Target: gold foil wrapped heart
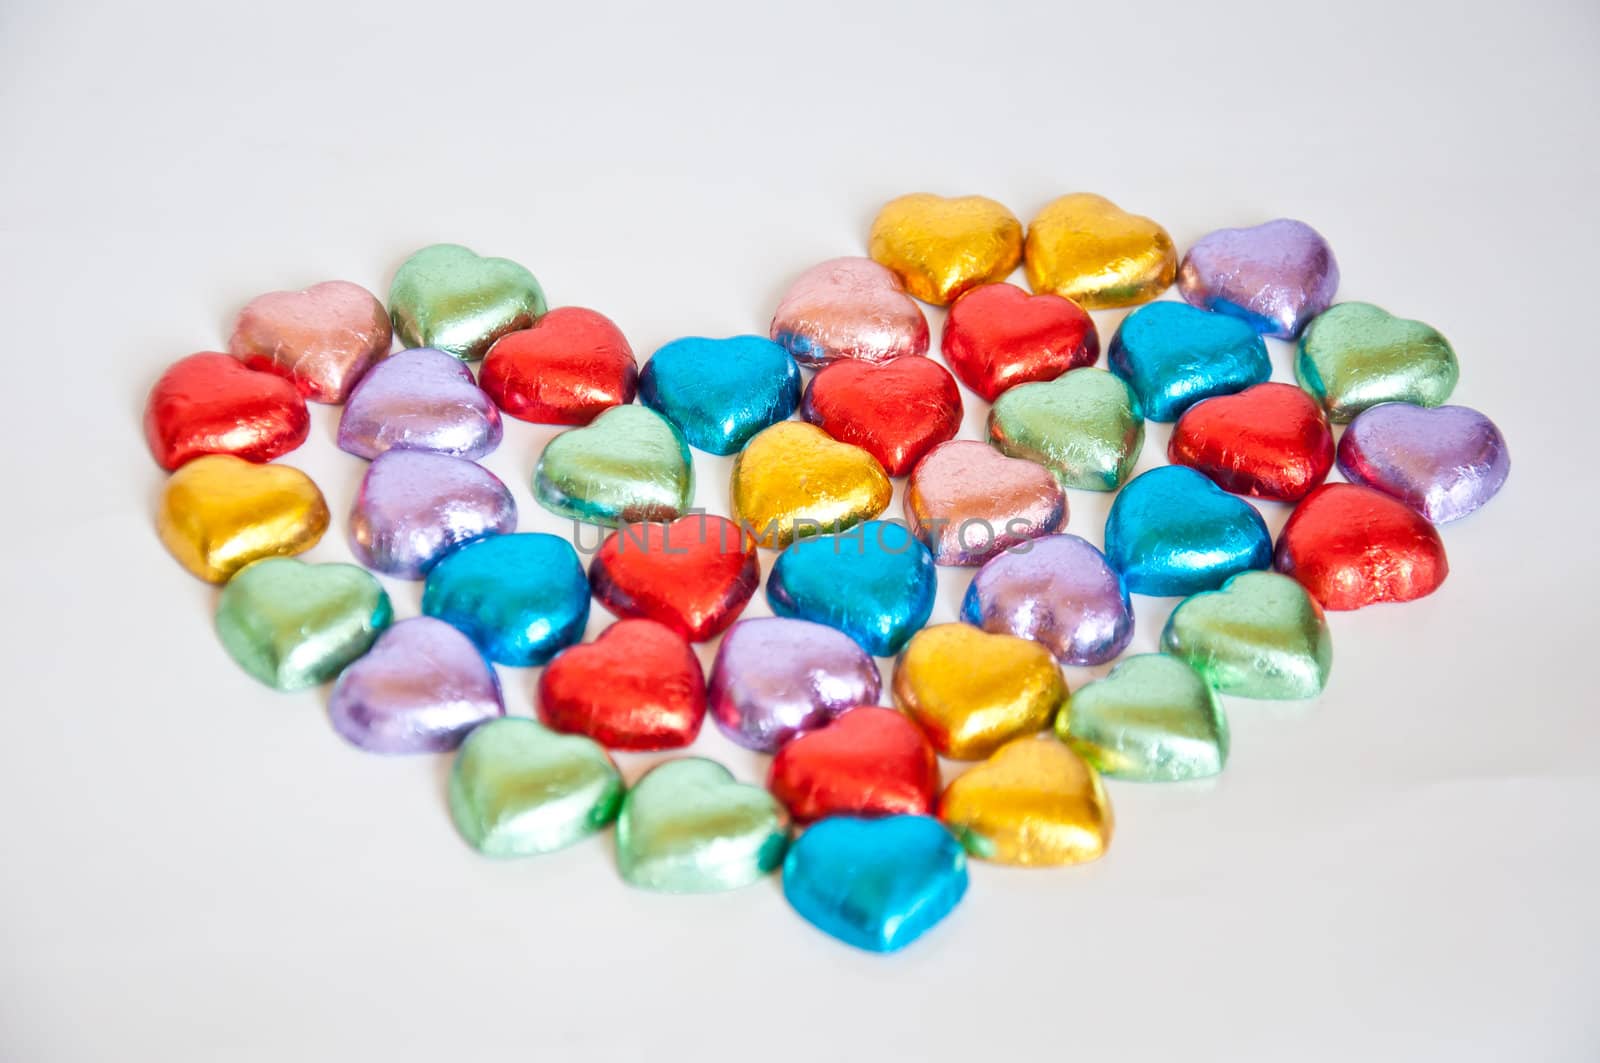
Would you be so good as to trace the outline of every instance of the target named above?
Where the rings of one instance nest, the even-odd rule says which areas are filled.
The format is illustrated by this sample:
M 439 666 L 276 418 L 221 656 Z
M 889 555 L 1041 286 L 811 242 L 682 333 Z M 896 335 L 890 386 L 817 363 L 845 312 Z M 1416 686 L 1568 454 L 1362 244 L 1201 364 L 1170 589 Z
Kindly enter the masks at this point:
M 996 862 L 1028 866 L 1050 866 L 1086 862 L 1099 858 L 1110 844 L 1114 816 L 1098 775 L 1079 755 L 1054 738 L 1023 737 L 1002 746 L 995 754 L 951 783 L 941 798 L 939 815 L 973 855 Z
M 1103 196 L 1077 192 L 1056 199 L 1041 210 L 1029 225 L 1025 243 L 1025 266 L 1029 284 L 1035 292 L 1049 292 L 1069 298 L 1087 310 L 1131 306 L 1152 301 L 1173 283 L 1179 262 L 1169 233 L 1151 218 L 1128 213 Z
M 1002 204 L 982 196 L 944 197 L 923 192 L 894 198 L 881 209 L 872 226 L 869 239 L 869 256 L 898 275 L 910 294 L 931 304 L 946 305 L 973 287 L 1006 279 L 1022 259 L 1023 229 L 1020 220 Z
M 732 514 L 765 549 L 780 549 L 797 539 L 827 532 L 838 532 L 879 515 L 888 506 L 893 489 L 881 465 L 863 449 L 835 441 L 815 425 L 785 420 L 759 433 L 734 460 L 730 490 Z
M 210 583 L 223 583 L 244 566 L 261 558 L 299 554 L 317 544 L 330 522 L 324 498 L 314 482 L 299 469 L 277 464 L 258 465 L 230 455 L 204 455 L 183 466 L 168 481 L 162 495 L 157 516 L 157 533 L 170 552 L 189 572 Z
M 915 635 L 897 660 L 892 689 L 895 702 L 922 727 L 938 752 L 953 759 L 980 759 L 1011 739 L 1036 732 L 1048 726 L 1068 697 L 1068 688 L 1050 652 L 1040 643 L 1007 634 L 992 634 L 961 622 L 928 627 Z

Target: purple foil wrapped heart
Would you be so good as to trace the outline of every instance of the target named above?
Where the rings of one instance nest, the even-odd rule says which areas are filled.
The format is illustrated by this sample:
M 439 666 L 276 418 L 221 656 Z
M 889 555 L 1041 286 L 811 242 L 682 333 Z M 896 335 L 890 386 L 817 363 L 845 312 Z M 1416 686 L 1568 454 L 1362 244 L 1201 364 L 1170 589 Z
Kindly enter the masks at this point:
M 874 661 L 847 634 L 822 624 L 791 618 L 756 618 L 737 622 L 725 635 L 714 662 L 708 690 L 708 709 L 720 729 L 737 744 L 757 751 L 773 752 L 793 737 L 822 726 L 851 707 L 878 703 L 882 679 Z
M 454 356 L 430 347 L 398 352 L 369 371 L 352 392 L 340 420 L 337 441 L 342 450 L 370 460 L 392 449 L 422 450 L 475 459 L 492 452 L 502 439 L 501 412 L 477 385 L 470 369 Z
M 1494 423 L 1478 411 L 1462 406 L 1423 407 L 1405 403 L 1390 403 L 1369 408 L 1356 416 L 1341 438 L 1337 452 L 1338 467 L 1348 480 L 1380 490 L 1406 503 L 1435 524 L 1452 522 L 1480 508 L 1500 490 L 1509 473 L 1510 459 L 1505 440 Z
M 515 530 L 517 518 L 516 504 L 504 483 L 487 470 L 465 459 L 425 451 L 393 450 L 381 454 L 368 469 L 350 515 L 349 539 L 354 554 L 367 568 L 404 579 L 421 579 L 446 552 L 463 542 Z
M 494 673 L 470 639 L 445 622 L 429 617 L 416 617 L 396 624 L 384 631 L 367 654 L 344 669 L 333 690 L 328 709 L 330 721 L 341 736 L 359 748 L 380 753 L 442 752 L 454 749 L 474 726 L 504 714 L 502 695 Z
M 1116 658 L 1130 643 L 1135 625 L 1129 596 L 1122 579 L 1093 544 L 1072 534 L 1047 535 L 995 556 L 978 571 L 963 602 L 962 619 L 989 632 L 1009 634 L 1041 642 L 1064 665 L 1098 665 Z
M 1194 306 L 1242 318 L 1263 335 L 1295 339 L 1310 320 L 1332 305 L 1339 283 L 1339 268 L 1328 242 L 1308 224 L 1290 219 L 1279 219 L 1249 228 L 1217 230 L 1201 238 L 1187 253 L 1178 272 L 1178 288 L 1185 301 Z

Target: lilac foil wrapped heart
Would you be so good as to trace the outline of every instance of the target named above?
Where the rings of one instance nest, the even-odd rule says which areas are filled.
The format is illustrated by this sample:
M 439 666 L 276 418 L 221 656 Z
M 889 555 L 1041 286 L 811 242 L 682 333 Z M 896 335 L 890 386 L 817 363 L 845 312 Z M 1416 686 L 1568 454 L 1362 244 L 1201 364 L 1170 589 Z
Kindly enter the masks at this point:
M 388 627 L 367 654 L 343 670 L 332 692 L 327 712 L 336 732 L 357 747 L 377 753 L 412 753 L 441 752 L 454 749 L 475 726 L 504 714 L 502 695 L 495 674 L 470 639 L 446 622 L 429 617 L 415 617 Z
M 1423 407 L 1405 403 L 1389 403 L 1369 408 L 1356 416 L 1340 440 L 1336 455 L 1340 470 L 1350 481 L 1377 489 L 1406 503 L 1436 525 L 1456 520 L 1480 508 L 1501 489 L 1509 473 L 1510 459 L 1504 438 L 1494 423 L 1478 411 L 1462 406 Z
M 477 385 L 470 369 L 454 356 L 432 348 L 418 348 L 397 353 L 371 369 L 352 392 L 340 420 L 337 441 L 341 450 L 371 460 L 392 449 L 424 450 L 477 460 L 495 449 L 503 436 L 500 411 Z
M 1254 227 L 1217 230 L 1201 238 L 1187 253 L 1178 272 L 1178 288 L 1185 301 L 1194 306 L 1244 319 L 1263 335 L 1295 339 L 1311 320 L 1332 305 L 1339 283 L 1339 268 L 1328 242 L 1310 226 L 1293 219 L 1277 219 Z
M 819 728 L 851 707 L 878 703 L 882 679 L 875 663 L 849 635 L 820 623 L 790 618 L 756 618 L 737 622 L 725 635 L 714 662 L 708 690 L 708 709 L 720 729 L 733 741 L 749 749 L 772 752 L 799 734 Z
M 963 601 L 962 619 L 989 632 L 1013 635 L 1041 642 L 1063 665 L 1098 665 L 1116 658 L 1132 640 L 1134 621 L 1130 599 L 1122 579 L 1093 544 L 1075 535 L 1058 534 L 1041 537 L 993 557 L 978 571 Z
M 493 534 L 515 531 L 517 516 L 515 503 L 504 483 L 487 470 L 465 459 L 425 451 L 393 450 L 381 454 L 368 469 L 350 515 L 349 539 L 354 555 L 369 569 L 405 579 L 421 579 L 445 553 L 459 544 Z

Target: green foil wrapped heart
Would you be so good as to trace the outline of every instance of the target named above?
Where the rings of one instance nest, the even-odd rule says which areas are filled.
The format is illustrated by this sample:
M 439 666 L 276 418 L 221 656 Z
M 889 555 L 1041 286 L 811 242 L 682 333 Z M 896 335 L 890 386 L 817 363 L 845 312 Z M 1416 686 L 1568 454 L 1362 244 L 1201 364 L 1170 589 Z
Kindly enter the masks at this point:
M 391 601 L 375 578 L 359 566 L 339 563 L 309 564 L 293 558 L 270 558 L 251 563 L 236 574 L 222 590 L 216 606 L 215 627 L 226 650 L 246 672 L 277 690 L 292 691 L 331 681 L 347 665 L 363 655 L 393 618 Z
M 760 879 L 780 864 L 788 841 L 788 817 L 782 806 L 763 788 L 737 782 L 728 770 L 714 761 L 692 757 L 666 761 L 648 772 L 625 797 L 618 820 L 616 837 L 619 866 L 624 879 L 636 887 L 674 893 L 712 892 L 736 888 Z
M 653 410 L 635 404 L 609 408 L 587 426 L 563 432 L 547 443 L 534 474 L 533 491 L 540 504 L 558 515 L 602 525 L 673 520 L 687 512 L 693 497 L 693 474 L 687 444 L 677 428 Z
M 464 739 L 453 764 L 448 783 L 448 805 L 457 829 L 469 844 L 490 857 L 517 857 L 541 854 L 566 847 L 602 829 L 616 817 L 625 792 L 620 772 L 603 747 L 588 737 L 558 733 L 529 718 L 503 717 L 478 726 Z
M 1220 693 L 1258 699 L 1299 699 L 1317 696 L 1325 686 L 1332 665 L 1332 642 L 1323 610 L 1298 581 L 1278 573 L 1250 571 L 1233 576 L 1217 590 L 1198 593 L 1184 600 L 1172 613 L 1162 635 L 1164 651 L 1187 662 Z
M 995 401 L 989 416 L 989 440 L 1007 455 L 1036 461 L 1050 469 L 1064 487 L 1111 492 L 1125 481 L 1138 459 L 1144 440 L 1144 419 L 1136 398 L 1123 381 L 1106 370 L 1087 367 L 1073 370 L 1052 381 L 1023 384 L 1004 393 Z
M 1209 684 L 1184 662 L 1164 654 L 1143 654 L 1126 658 L 1102 679 L 1088 683 L 1074 693 L 1056 722 L 1057 735 L 1105 776 L 1142 781 L 1181 781 L 1217 775 L 1223 769 L 1229 750 L 1229 730 L 1222 708 Z
M 389 310 L 396 336 L 406 348 L 430 347 L 448 352 L 464 360 L 479 360 L 496 340 L 509 332 L 530 328 L 547 309 L 540 282 L 527 269 L 510 259 L 482 257 L 460 244 L 435 244 L 413 253 L 397 271 L 390 289 Z
M 1424 322 L 1399 318 L 1374 305 L 1359 301 L 1337 304 L 1314 319 L 1299 340 L 1295 369 L 1299 384 L 1322 404 L 1333 422 L 1346 423 L 1363 410 L 1385 402 L 1405 402 L 1428 407 L 1440 405 L 1451 395 L 1458 378 L 1458 363 L 1454 350 L 1444 336 Z

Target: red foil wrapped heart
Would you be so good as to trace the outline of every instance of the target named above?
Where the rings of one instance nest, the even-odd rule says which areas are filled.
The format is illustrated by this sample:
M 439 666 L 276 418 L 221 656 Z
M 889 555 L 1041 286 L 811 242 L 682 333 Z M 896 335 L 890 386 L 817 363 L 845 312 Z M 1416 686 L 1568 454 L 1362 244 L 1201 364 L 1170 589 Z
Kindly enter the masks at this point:
M 823 728 L 795 738 L 780 749 L 770 765 L 768 788 L 786 806 L 797 823 L 804 824 L 832 815 L 929 814 L 940 786 L 936 754 L 924 734 L 901 712 L 878 706 L 861 706 L 849 710 Z
M 1374 603 L 1408 601 L 1428 595 L 1441 585 L 1449 571 L 1444 546 L 1433 525 L 1400 501 L 1372 489 L 1345 483 L 1328 483 L 1312 491 L 1295 509 L 1282 531 L 1275 552 L 1275 568 L 1299 581 L 1327 610 L 1354 610 Z
M 566 649 L 547 665 L 540 678 L 537 714 L 546 725 L 558 731 L 585 734 L 610 749 L 647 751 L 684 747 L 697 737 L 706 712 L 705 684 L 701 666 L 688 642 L 668 627 L 650 620 L 627 619 L 609 626 L 595 641 Z
M 925 357 L 901 357 L 879 365 L 851 359 L 834 362 L 818 372 L 804 392 L 801 416 L 839 441 L 861 447 L 877 459 L 891 476 L 905 476 L 930 449 L 956 436 L 962 417 L 962 403 L 956 381 L 944 367 Z
M 590 565 L 589 576 L 593 592 L 602 605 L 619 616 L 648 618 L 662 623 L 693 642 L 711 638 L 736 620 L 758 586 L 760 574 L 755 538 L 725 517 L 693 513 L 672 522 L 624 525 L 605 538 Z
M 530 328 L 506 334 L 492 346 L 485 357 L 478 384 L 507 415 L 526 421 L 548 424 L 586 425 L 607 408 L 632 402 L 636 392 L 637 366 L 631 346 L 616 325 L 602 314 L 581 307 L 564 307 L 549 311 Z
M 307 439 L 310 421 L 306 402 L 293 382 L 277 374 L 253 370 L 228 354 L 204 351 L 179 360 L 164 372 L 149 392 L 144 417 L 145 436 L 153 456 L 164 469 L 174 470 L 193 459 L 208 454 L 228 454 L 262 464 L 292 451 Z
M 1096 363 L 1100 353 L 1098 332 L 1088 313 L 1070 300 L 1053 294 L 1031 294 L 1012 284 L 999 283 L 972 288 L 951 306 L 942 337 L 942 354 L 961 381 L 990 403 L 1011 387 L 1027 382 L 1052 380 L 1070 370 Z
M 1236 394 L 1207 399 L 1189 408 L 1177 421 L 1167 449 L 1170 462 L 1195 468 L 1229 492 L 1278 501 L 1297 502 L 1325 480 L 1336 456 L 1333 438 L 1321 406 L 1298 386 L 1269 382 L 1252 386 Z

